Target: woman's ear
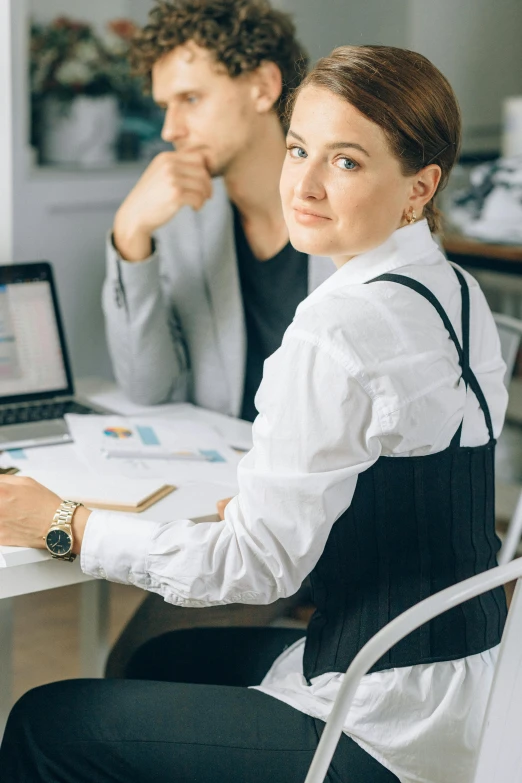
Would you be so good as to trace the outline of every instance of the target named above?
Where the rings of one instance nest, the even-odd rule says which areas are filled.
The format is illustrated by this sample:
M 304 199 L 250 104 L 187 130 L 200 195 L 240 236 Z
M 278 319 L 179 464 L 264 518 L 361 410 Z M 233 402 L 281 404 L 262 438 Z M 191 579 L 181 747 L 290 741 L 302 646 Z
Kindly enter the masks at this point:
M 265 113 L 270 112 L 281 95 L 283 86 L 281 71 L 277 65 L 270 61 L 265 61 L 251 74 L 252 82 L 252 95 L 256 109 L 260 113 Z
M 441 178 L 441 168 L 435 164 L 431 164 L 420 170 L 413 178 L 411 195 L 409 200 L 408 207 L 420 214 L 427 203 L 432 199 L 436 192 Z

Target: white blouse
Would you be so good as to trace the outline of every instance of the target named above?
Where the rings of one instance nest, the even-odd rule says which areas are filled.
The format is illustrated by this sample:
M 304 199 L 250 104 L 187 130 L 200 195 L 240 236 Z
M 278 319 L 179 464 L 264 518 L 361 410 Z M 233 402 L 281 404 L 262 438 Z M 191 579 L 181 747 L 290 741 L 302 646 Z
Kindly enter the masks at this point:
M 397 230 L 382 246 L 352 259 L 301 303 L 279 349 L 265 363 L 263 380 L 255 400 L 259 413 L 253 427 L 254 446 L 238 467 L 239 495 L 228 504 L 224 521 L 196 524 L 187 519 L 158 524 L 115 512 L 94 511 L 89 519 L 81 552 L 82 569 L 88 574 L 138 586 L 163 595 L 166 601 L 183 606 L 203 606 L 235 602 L 263 604 L 294 593 L 319 559 L 334 522 L 349 507 L 359 475 L 381 456 L 418 456 L 445 450 L 463 418 L 462 446 L 481 445 L 489 438 L 477 400 L 460 379 L 457 352 L 436 310 L 416 292 L 394 283 L 363 284 L 381 274 L 394 272 L 410 276 L 427 286 L 438 298 L 461 339 L 461 299 L 459 283 L 424 221 Z M 461 660 L 387 670 L 364 676 L 345 724 L 345 732 L 405 783 L 467 783 L 470 778 L 497 653 L 496 649 Z M 490 310 L 476 281 L 465 273 L 471 292 L 470 356 L 472 366 L 489 404 L 496 437 L 502 428 L 507 401 L 499 339 Z M 323 674 L 307 685 L 302 673 L 303 640 L 281 654 L 258 689 L 314 717 L 326 719 L 342 680 L 342 673 Z

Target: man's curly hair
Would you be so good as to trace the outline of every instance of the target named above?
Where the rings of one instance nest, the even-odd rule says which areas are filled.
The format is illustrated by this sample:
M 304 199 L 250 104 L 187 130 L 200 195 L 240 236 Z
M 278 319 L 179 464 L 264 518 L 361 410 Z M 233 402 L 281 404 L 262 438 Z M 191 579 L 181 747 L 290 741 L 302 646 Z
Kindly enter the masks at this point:
M 135 34 L 131 51 L 131 63 L 136 74 L 142 76 L 150 88 L 152 68 L 155 62 L 178 46 L 190 41 L 210 51 L 218 62 L 224 66 L 231 77 L 254 71 L 264 60 L 275 63 L 281 71 L 283 84 L 282 93 L 274 108 L 284 122 L 284 109 L 289 93 L 297 87 L 306 74 L 308 63 L 308 55 L 295 37 L 295 25 L 289 15 L 273 8 L 267 0 L 160 0 L 149 14 L 148 23 Z

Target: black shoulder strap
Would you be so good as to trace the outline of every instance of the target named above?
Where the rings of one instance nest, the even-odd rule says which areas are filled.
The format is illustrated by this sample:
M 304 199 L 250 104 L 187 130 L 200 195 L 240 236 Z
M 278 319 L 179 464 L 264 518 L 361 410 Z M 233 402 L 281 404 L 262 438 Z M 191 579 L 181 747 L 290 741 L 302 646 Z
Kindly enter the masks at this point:
M 490 439 L 494 439 L 493 429 L 491 417 L 488 405 L 481 387 L 475 375 L 470 366 L 469 349 L 470 319 L 470 301 L 469 288 L 463 275 L 460 270 L 453 266 L 454 271 L 458 279 L 461 288 L 462 302 L 462 324 L 464 355 L 466 363 L 463 369 L 463 376 L 466 384 L 470 386 L 476 397 L 483 412 L 488 430 Z
M 394 274 L 384 274 L 366 282 L 369 283 L 384 281 L 397 283 L 413 290 L 430 302 L 437 311 L 443 322 L 457 351 L 460 365 L 462 370 L 462 377 L 466 385 L 470 387 L 476 396 L 484 416 L 490 439 L 494 439 L 492 421 L 488 405 L 479 383 L 470 366 L 469 348 L 470 322 L 470 302 L 469 289 L 463 275 L 458 269 L 454 268 L 457 277 L 461 288 L 462 304 L 462 330 L 463 340 L 461 346 L 452 324 L 446 312 L 434 294 L 425 286 L 419 282 L 406 276 Z M 452 440 L 452 445 L 459 445 L 462 422 Z

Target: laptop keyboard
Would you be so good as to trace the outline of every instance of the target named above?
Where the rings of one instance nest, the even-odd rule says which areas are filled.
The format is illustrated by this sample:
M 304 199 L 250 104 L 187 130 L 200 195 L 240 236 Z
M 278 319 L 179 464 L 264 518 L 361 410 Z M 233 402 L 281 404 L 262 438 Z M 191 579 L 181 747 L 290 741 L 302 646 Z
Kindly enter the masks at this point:
M 72 401 L 66 401 L 64 402 L 59 402 L 19 405 L 11 407 L 0 407 L 0 426 L 46 420 L 58 419 L 63 417 L 66 413 L 89 414 L 95 413 L 92 409 L 79 403 Z

